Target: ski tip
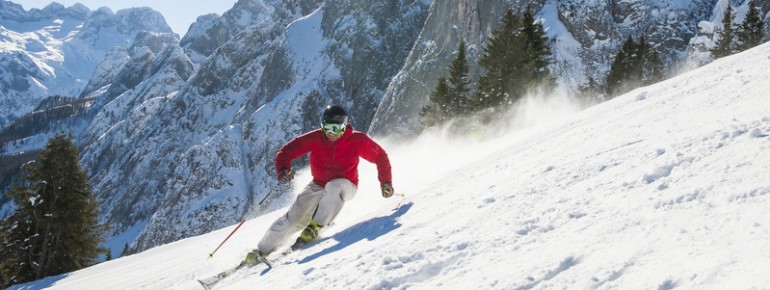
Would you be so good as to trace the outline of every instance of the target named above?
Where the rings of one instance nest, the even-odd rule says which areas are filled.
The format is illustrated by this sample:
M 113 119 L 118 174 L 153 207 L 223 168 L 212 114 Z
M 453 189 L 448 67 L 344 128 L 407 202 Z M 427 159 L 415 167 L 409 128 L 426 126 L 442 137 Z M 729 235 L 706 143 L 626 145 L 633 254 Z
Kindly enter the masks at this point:
M 272 263 L 267 259 L 263 257 L 261 257 L 257 259 L 262 263 L 264 263 L 270 270 L 273 266 Z
M 209 285 L 208 285 L 204 282 L 200 280 L 197 280 L 197 281 L 204 289 L 209 290 L 211 289 Z

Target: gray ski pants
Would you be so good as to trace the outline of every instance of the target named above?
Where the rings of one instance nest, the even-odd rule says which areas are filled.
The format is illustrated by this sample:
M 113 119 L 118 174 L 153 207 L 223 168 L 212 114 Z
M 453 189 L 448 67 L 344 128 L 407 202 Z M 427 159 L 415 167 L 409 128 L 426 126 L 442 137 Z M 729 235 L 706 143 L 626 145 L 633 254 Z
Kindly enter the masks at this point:
M 321 226 L 326 226 L 330 224 L 339 212 L 346 201 L 350 200 L 355 196 L 357 189 L 355 185 L 347 179 L 342 178 L 329 181 L 324 188 L 312 182 L 306 186 L 304 190 L 299 194 L 296 200 L 291 206 L 286 214 L 274 222 L 260 241 L 257 249 L 262 253 L 266 255 L 272 252 L 283 243 L 292 235 L 301 230 L 308 225 L 311 219 Z

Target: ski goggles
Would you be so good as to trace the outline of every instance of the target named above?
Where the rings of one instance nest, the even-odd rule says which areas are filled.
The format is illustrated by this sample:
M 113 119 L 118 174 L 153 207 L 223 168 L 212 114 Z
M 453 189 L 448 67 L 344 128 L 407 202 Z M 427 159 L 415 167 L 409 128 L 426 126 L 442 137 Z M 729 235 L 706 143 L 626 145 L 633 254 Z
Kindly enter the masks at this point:
M 326 133 L 332 133 L 337 134 L 344 131 L 347 125 L 347 121 L 346 121 L 342 123 L 323 123 L 321 124 L 322 130 Z

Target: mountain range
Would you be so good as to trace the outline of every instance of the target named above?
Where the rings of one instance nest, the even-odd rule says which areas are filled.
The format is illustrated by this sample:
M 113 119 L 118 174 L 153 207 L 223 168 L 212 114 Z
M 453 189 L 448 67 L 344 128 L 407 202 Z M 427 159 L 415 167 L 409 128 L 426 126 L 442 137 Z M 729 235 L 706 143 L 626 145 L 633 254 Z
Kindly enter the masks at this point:
M 569 105 L 568 95 L 555 98 L 525 97 L 527 112 L 537 117 L 523 129 L 501 130 L 495 138 L 480 140 L 474 136 L 448 135 L 441 129 L 427 130 L 411 141 L 383 138 L 378 141 L 389 150 L 400 195 L 385 199 L 377 192 L 376 166 L 363 163 L 358 195 L 347 203 L 332 225 L 323 229 L 318 240 L 297 251 L 286 251 L 292 240 L 270 255 L 274 268 L 258 265 L 235 272 L 210 289 L 602 289 L 765 289 L 769 283 L 770 227 L 767 216 L 770 201 L 770 154 L 770 111 L 766 92 L 770 90 L 770 42 L 653 85 L 639 88 L 587 109 Z M 196 280 L 204 280 L 239 264 L 276 219 L 287 212 L 284 208 L 228 227 L 71 272 L 9 287 L 8 290 L 37 289 L 164 289 L 173 290 L 204 289 Z M 294 181 L 299 186 L 311 179 L 309 170 L 298 171 Z M 226 238 L 230 239 L 212 256 L 208 255 Z
M 117 257 L 126 244 L 135 252 L 219 228 L 286 206 L 291 189 L 276 184 L 272 160 L 279 147 L 290 139 L 316 127 L 323 106 L 334 103 L 348 108 L 354 128 L 374 135 L 406 139 L 419 133 L 419 112 L 440 75 L 444 74 L 461 38 L 467 42 L 472 71 L 477 74 L 482 69 L 477 65 L 487 38 L 509 6 L 519 13 L 530 6 L 555 42 L 552 69 L 561 88 L 572 93 L 591 79 L 601 80 L 624 38 L 644 34 L 674 72 L 710 61 L 703 49 L 714 45 L 725 5 L 734 5 L 737 20 L 745 15 L 746 1 L 636 1 L 470 0 L 452 1 L 400 0 L 396 1 L 240 0 L 228 12 L 201 16 L 181 39 L 171 32 L 160 14 L 145 7 L 113 12 L 105 8 L 92 11 L 81 5 L 67 7 L 54 3 L 41 10 L 25 10 L 12 2 L 0 1 L 0 84 L 3 90 L 0 99 L 0 159 L 24 163 L 17 157 L 41 147 L 54 132 L 72 130 L 81 149 L 81 162 L 102 205 L 102 221 L 112 225 L 107 244 Z M 0 215 L 7 215 L 14 207 L 6 201 Z M 766 24 L 769 4 L 762 4 L 761 9 Z M 294 164 L 299 168 L 308 161 L 302 159 Z

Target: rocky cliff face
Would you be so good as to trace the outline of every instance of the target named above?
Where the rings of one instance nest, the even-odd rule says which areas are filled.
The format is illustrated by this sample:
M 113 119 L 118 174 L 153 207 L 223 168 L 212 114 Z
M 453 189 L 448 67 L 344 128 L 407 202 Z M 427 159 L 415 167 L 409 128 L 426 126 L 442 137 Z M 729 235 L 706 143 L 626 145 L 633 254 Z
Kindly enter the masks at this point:
M 177 44 L 178 40 L 173 34 L 140 32 L 128 47 L 117 47 L 104 60 L 86 88 L 94 88 L 78 98 L 63 96 L 45 99 L 30 113 L 24 115 L 9 126 L 0 130 L 0 157 L 15 158 L 22 155 L 32 157 L 35 150 L 40 149 L 53 134 L 60 132 L 70 132 L 76 136 L 76 142 L 80 144 L 90 144 L 103 137 L 98 128 L 111 129 L 118 133 L 129 116 L 142 115 L 146 119 L 153 116 L 148 108 L 153 108 L 151 99 L 155 98 L 160 94 L 167 94 L 177 91 L 194 72 L 193 64 Z M 3 191 L 8 185 L 7 180 L 14 180 L 13 172 L 19 172 L 11 168 L 4 168 L 4 172 L 9 172 L 8 176 L 3 175 L 0 181 Z M 125 149 L 122 142 L 113 140 L 117 143 L 109 146 Z M 98 136 L 90 135 L 95 131 L 100 132 Z M 112 162 L 106 158 L 98 162 Z M 142 85 L 146 80 L 154 80 L 146 84 Z M 88 160 L 84 158 L 86 165 Z
M 573 90 L 587 83 L 589 77 L 599 81 L 603 80 L 610 64 L 620 45 L 629 35 L 635 38 L 644 35 L 674 72 L 683 61 L 690 50 L 690 40 L 696 35 L 698 22 L 711 17 L 718 0 L 700 1 L 677 1 L 673 0 L 653 1 L 566 1 L 465 0 L 461 1 L 434 1 L 424 28 L 403 68 L 392 81 L 378 110 L 370 130 L 372 134 L 385 135 L 394 134 L 406 136 L 412 135 L 419 130 L 419 110 L 427 104 L 429 93 L 435 88 L 438 76 L 444 74 L 461 38 L 465 39 L 469 47 L 469 58 L 473 71 L 478 74 L 480 70 L 477 65 L 490 32 L 498 26 L 503 12 L 511 6 L 517 14 L 530 5 L 547 30 L 549 37 L 553 38 L 554 62 L 551 66 L 559 84 Z
M 284 205 L 289 194 L 274 181 L 273 157 L 281 144 L 306 131 L 316 128 L 322 107 L 333 102 L 350 107 L 354 127 L 366 129 L 391 77 L 400 68 L 421 28 L 429 5 L 427 1 L 398 1 L 387 3 L 360 4 L 356 1 L 337 1 L 330 3 L 315 1 L 272 1 L 252 0 L 237 2 L 236 7 L 257 9 L 227 12 L 220 19 L 213 16 L 203 17 L 208 26 L 221 28 L 198 29 L 181 43 L 190 60 L 186 65 L 197 68 L 188 81 L 175 69 L 173 74 L 160 76 L 148 64 L 158 57 L 148 49 L 137 52 L 115 53 L 117 59 L 124 62 L 125 72 L 115 73 L 110 81 L 102 81 L 106 86 L 92 85 L 99 98 L 96 107 L 104 106 L 83 137 L 83 158 L 103 206 L 104 217 L 113 223 L 113 245 L 123 247 L 115 242 L 124 240 L 138 250 L 198 234 L 231 224 L 248 214 L 258 214 Z M 125 88 L 131 81 L 121 79 L 121 74 L 145 80 L 131 88 Z M 221 32 L 234 30 L 241 31 L 223 38 Z M 111 74 L 102 72 L 100 80 Z M 237 24 L 228 18 L 241 20 Z M 203 49 L 216 46 L 214 51 Z
M 263 22 L 284 21 L 288 19 L 295 19 L 308 14 L 317 8 L 324 1 L 318 0 L 302 0 L 282 1 L 270 0 L 264 1 L 240 0 L 220 17 L 215 14 L 204 15 L 199 17 L 196 22 L 192 24 L 188 32 L 179 43 L 196 63 L 201 63 L 218 48 L 249 27 Z M 266 18 L 275 16 L 276 18 Z

